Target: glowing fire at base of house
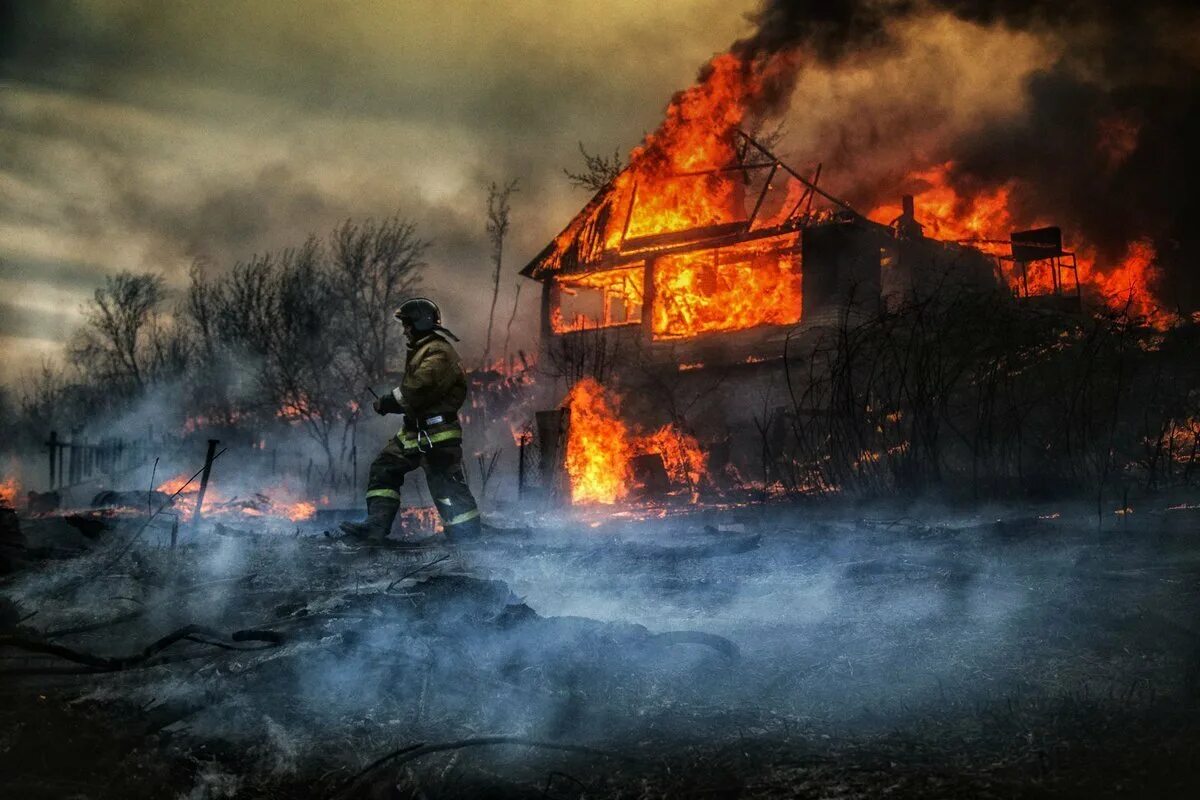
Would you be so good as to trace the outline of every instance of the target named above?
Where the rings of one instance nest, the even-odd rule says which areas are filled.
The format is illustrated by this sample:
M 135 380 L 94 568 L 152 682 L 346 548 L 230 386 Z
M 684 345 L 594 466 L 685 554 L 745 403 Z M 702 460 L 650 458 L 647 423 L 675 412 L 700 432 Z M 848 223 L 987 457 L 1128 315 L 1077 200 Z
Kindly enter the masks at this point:
M 631 462 L 637 455 L 659 454 L 670 481 L 678 485 L 696 488 L 704 478 L 706 457 L 695 438 L 668 424 L 649 434 L 636 433 L 620 419 L 618 399 L 592 378 L 585 378 L 573 386 L 565 401 L 570 417 L 565 461 L 573 504 L 599 503 L 612 504 L 628 496 L 635 487 Z
M 21 492 L 21 488 L 15 477 L 10 477 L 0 483 L 0 507 L 15 508 Z

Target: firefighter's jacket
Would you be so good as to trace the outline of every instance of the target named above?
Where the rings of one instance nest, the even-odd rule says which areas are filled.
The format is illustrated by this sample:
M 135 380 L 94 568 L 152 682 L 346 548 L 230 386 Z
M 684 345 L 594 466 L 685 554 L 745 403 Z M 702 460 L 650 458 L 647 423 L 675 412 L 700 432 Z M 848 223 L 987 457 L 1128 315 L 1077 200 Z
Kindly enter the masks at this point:
M 461 443 L 461 428 L 457 414 L 465 400 L 467 392 L 467 379 L 458 354 L 446 339 L 434 332 L 411 344 L 407 353 L 405 373 L 400 386 L 393 391 L 392 396 L 405 416 L 403 429 L 396 436 L 405 449 L 425 449 L 439 443 Z

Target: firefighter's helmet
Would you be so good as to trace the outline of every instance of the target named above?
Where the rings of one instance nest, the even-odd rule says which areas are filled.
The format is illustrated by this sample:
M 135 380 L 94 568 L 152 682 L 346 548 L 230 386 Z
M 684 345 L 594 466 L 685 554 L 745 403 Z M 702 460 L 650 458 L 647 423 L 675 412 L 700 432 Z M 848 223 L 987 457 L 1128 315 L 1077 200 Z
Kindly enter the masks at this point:
M 413 330 L 419 333 L 427 333 L 440 328 L 441 322 L 440 310 L 434 302 L 426 298 L 417 297 L 407 300 L 397 309 L 394 316 L 402 322 L 406 322 L 412 325 Z

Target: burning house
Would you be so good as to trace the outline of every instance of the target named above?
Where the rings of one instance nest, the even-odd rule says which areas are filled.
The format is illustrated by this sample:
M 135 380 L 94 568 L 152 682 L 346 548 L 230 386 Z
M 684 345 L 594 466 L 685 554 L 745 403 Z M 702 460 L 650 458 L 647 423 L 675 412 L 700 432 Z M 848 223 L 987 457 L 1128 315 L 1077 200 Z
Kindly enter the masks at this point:
M 600 191 L 521 273 L 542 283 L 541 327 L 544 343 L 604 331 L 639 348 L 641 357 L 655 364 L 713 366 L 778 357 L 783 337 L 791 330 L 831 323 L 844 308 L 867 310 L 950 282 L 992 288 L 1002 281 L 991 257 L 972 247 L 924 238 L 910 195 L 904 198 L 904 212 L 889 225 L 870 220 L 819 186 L 820 169 L 807 178 L 742 131 L 735 131 L 734 162 L 726 166 L 666 176 L 651 187 L 627 171 Z
M 698 138 L 719 157 L 699 160 L 708 168 L 665 171 L 644 155 L 604 187 L 521 273 L 541 283 L 542 356 L 548 363 L 577 361 L 561 371 L 569 390 L 562 410 L 541 415 L 538 432 L 544 484 L 566 488 L 575 502 L 612 502 L 627 496 L 630 486 L 694 490 L 759 458 L 764 438 L 782 438 L 786 418 L 782 361 L 788 342 L 810 342 L 848 318 L 862 316 L 952 287 L 989 291 L 1010 287 L 1017 298 L 1037 296 L 1046 268 L 1052 275 L 1049 298 L 1078 299 L 1068 290 L 1066 253 L 1055 228 L 1015 234 L 1008 252 L 1000 256 L 966 244 L 925 237 L 912 196 L 904 196 L 900 214 L 888 223 L 871 220 L 820 186 L 820 167 L 806 177 L 739 128 L 719 138 Z M 687 430 L 680 426 L 676 409 L 682 396 L 689 407 Z M 1016 269 L 1035 278 L 1015 285 L 1005 277 Z

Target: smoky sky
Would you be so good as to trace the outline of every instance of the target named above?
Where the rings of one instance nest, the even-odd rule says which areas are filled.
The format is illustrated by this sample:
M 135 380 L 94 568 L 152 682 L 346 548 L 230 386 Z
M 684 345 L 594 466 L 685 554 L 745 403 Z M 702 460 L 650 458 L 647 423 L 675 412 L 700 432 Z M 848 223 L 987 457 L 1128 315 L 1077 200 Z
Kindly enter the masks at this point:
M 821 69 L 844 72 L 872 64 L 882 71 L 927 28 L 948 16 L 971 26 L 1036 38 L 1048 60 L 1031 65 L 1022 77 L 1020 104 L 951 131 L 908 160 L 908 169 L 918 168 L 921 156 L 933 163 L 953 161 L 950 180 L 961 193 L 1010 184 L 1016 220 L 1054 220 L 1096 248 L 1100 266 L 1118 260 L 1131 241 L 1152 239 L 1164 274 L 1157 292 L 1162 303 L 1187 311 L 1200 307 L 1200 241 L 1196 227 L 1197 199 L 1190 182 L 1199 174 L 1195 144 L 1200 128 L 1200 63 L 1195 42 L 1200 41 L 1200 12 L 1193 3 L 1158 0 L 1137 3 L 1006 0 L 862 0 L 844 3 L 768 0 L 752 15 L 758 29 L 733 47 L 747 57 L 799 48 Z M 879 161 L 879 152 L 906 145 L 942 111 L 925 104 L 929 82 L 956 80 L 945 72 L 917 70 L 886 104 L 874 98 L 854 125 L 871 127 L 871 136 L 856 143 L 825 141 L 834 155 L 841 144 L 843 174 L 861 184 L 847 191 L 864 203 L 893 200 L 906 166 L 901 163 L 885 175 L 859 168 L 863 161 Z M 1027 54 L 1000 52 L 988 66 L 999 84 Z M 793 107 L 790 116 L 822 111 Z
M 487 183 L 518 179 L 499 308 L 510 312 L 519 269 L 570 217 L 587 196 L 570 185 L 561 170 L 577 166 L 579 141 L 594 151 L 627 150 L 656 124 L 671 93 L 692 81 L 698 66 L 753 28 L 745 16 L 754 1 L 691 0 L 660 7 L 630 0 L 606 3 L 603 15 L 582 4 L 529 0 L 507 3 L 472 0 L 451 4 L 394 0 L 164 3 L 123 0 L 53 0 L 37 3 L 0 1 L 0 288 L 7 300 L 0 323 L 5 379 L 61 344 L 82 303 L 107 275 L 123 270 L 160 272 L 178 290 L 195 259 L 220 270 L 263 250 L 294 246 L 311 234 L 324 234 L 349 217 L 401 215 L 416 222 L 420 237 L 432 241 L 425 291 L 437 296 L 468 351 L 483 339 L 490 278 L 484 221 Z M 531 284 L 521 294 L 525 312 L 513 331 L 527 343 L 536 332 L 537 293 Z
M 263 250 L 292 246 L 351 217 L 403 215 L 433 244 L 426 283 L 467 343 L 482 339 L 489 278 L 483 219 L 487 182 L 518 179 L 501 308 L 510 310 L 517 272 L 588 199 L 564 180 L 563 167 L 578 167 L 578 142 L 597 152 L 627 151 L 658 124 L 672 94 L 689 86 L 712 55 L 730 50 L 746 58 L 796 52 L 794 77 L 764 110 L 783 120 L 780 154 L 803 170 L 821 163 L 824 186 L 862 208 L 896 200 L 913 170 L 953 161 L 950 179 L 963 191 L 1011 183 L 1016 221 L 1057 221 L 1109 258 L 1140 237 L 1153 238 L 1164 272 L 1161 299 L 1187 308 L 1198 305 L 1196 199 L 1188 184 L 1196 169 L 1199 14 L 1184 3 L 911 1 L 812 2 L 693 0 L 662 5 L 626 0 L 602 6 L 535 0 L 444 4 L 395 0 L 167 3 L 126 0 L 0 1 L 0 287 L 6 302 L 0 324 L 6 374 L 59 346 L 90 291 L 119 269 L 160 272 L 177 288 L 195 259 L 221 269 Z M 536 330 L 537 291 L 525 289 L 519 335 L 529 342 Z

